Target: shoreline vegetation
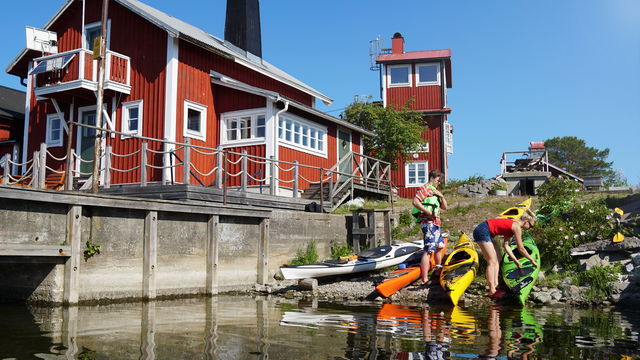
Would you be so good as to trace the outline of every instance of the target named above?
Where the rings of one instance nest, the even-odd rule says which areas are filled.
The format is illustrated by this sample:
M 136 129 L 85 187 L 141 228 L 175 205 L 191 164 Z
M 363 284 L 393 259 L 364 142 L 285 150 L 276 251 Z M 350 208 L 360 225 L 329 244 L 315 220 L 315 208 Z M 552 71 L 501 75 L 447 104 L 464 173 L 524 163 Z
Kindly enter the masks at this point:
M 538 224 L 530 231 L 542 253 L 542 272 L 526 303 L 550 305 L 568 305 L 581 307 L 640 303 L 640 241 L 638 234 L 640 194 L 585 193 L 578 190 L 577 183 L 555 178 L 540 187 L 537 196 L 533 197 L 533 208 L 539 219 Z M 392 267 L 372 273 L 318 279 L 316 287 L 304 290 L 298 287 L 297 281 L 281 280 L 256 290 L 260 292 L 290 298 L 311 298 L 328 302 L 359 301 L 389 302 L 410 304 L 448 302 L 438 284 L 427 287 L 419 286 L 417 281 L 386 299 L 375 293 L 374 288 L 389 273 L 396 268 Z M 450 209 L 442 213 L 443 231 L 449 232 L 449 253 L 462 232 L 470 234 L 476 224 L 498 215 L 501 211 L 522 201 L 528 197 L 487 196 L 480 199 L 458 196 L 454 190 L 464 184 L 459 183 L 444 189 Z M 392 205 L 398 222 L 393 230 L 393 241 L 401 242 L 419 239 L 421 235 L 419 227 L 413 224 L 410 213 L 411 206 L 410 199 L 400 199 Z M 477 276 L 463 297 L 462 305 L 466 306 L 494 302 L 486 297 L 484 276 Z M 616 227 L 613 208 L 629 204 L 634 211 L 627 215 L 622 227 Z M 615 232 L 621 232 L 627 239 L 620 243 L 612 243 Z M 364 208 L 380 208 L 390 204 L 365 202 Z M 341 249 L 341 255 L 345 255 L 345 249 Z M 481 260 L 481 269 L 486 264 Z M 485 274 L 482 269 L 477 274 Z

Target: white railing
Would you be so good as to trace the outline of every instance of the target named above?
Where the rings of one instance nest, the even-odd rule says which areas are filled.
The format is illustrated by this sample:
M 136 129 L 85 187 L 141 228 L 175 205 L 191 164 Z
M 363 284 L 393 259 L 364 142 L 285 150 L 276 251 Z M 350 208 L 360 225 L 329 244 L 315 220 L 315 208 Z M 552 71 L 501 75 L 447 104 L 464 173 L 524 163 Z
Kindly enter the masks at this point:
M 289 162 L 249 154 L 245 151 L 235 152 L 190 144 L 189 138 L 184 144 L 146 137 L 135 137 L 141 141 L 139 148 L 129 153 L 115 153 L 111 145 L 106 145 L 101 153 L 100 183 L 103 188 L 109 188 L 113 185 L 132 185 L 144 187 L 151 183 L 175 184 L 179 183 L 218 188 L 233 191 L 267 193 L 271 195 L 298 197 L 306 190 L 314 187 L 318 188 L 320 205 L 332 207 L 340 203 L 348 196 L 353 194 L 355 187 L 391 194 L 390 164 L 359 153 L 350 153 L 330 169 L 302 164 L 297 161 Z M 12 185 L 30 180 L 27 186 L 46 188 L 45 178 L 66 173 L 60 169 L 69 167 L 64 189 L 71 189 L 74 178 L 87 178 L 92 172 L 81 171 L 82 164 L 93 163 L 93 159 L 85 159 L 71 151 L 68 157 L 53 157 L 43 142 L 39 151 L 34 152 L 32 159 L 25 164 L 13 162 L 9 156 L 3 167 L 2 183 Z M 11 175 L 11 165 L 28 165 L 27 171 L 19 176 Z M 116 131 L 100 129 L 107 132 L 131 136 Z M 74 123 L 79 126 L 98 129 L 90 125 Z M 162 159 L 160 165 L 148 160 Z M 181 182 L 175 181 L 178 174 L 183 178 Z M 168 171 L 170 177 L 161 176 Z M 108 135 L 104 141 L 112 141 Z M 118 178 L 114 183 L 114 175 Z

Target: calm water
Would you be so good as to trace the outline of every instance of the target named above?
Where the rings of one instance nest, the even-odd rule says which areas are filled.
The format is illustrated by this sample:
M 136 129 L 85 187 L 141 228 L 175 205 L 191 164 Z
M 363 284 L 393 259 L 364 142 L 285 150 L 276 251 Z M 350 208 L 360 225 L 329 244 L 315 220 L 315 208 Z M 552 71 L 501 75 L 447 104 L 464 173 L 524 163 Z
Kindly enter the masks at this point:
M 459 308 L 433 306 L 428 308 L 392 305 L 342 305 L 247 297 L 220 296 L 212 299 L 168 301 L 145 304 L 122 304 L 64 309 L 0 305 L 0 359 L 408 359 L 465 359 L 484 358 L 507 359 L 640 359 L 640 312 L 599 311 L 549 307 L 524 309 L 505 307 Z

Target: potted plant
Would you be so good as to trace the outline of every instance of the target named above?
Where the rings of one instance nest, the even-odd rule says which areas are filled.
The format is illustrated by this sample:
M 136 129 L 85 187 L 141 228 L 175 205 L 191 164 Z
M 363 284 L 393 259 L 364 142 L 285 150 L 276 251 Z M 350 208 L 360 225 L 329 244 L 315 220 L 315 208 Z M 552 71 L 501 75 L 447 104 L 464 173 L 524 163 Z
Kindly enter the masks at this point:
M 506 182 L 498 182 L 492 186 L 490 193 L 493 195 L 502 196 L 506 196 L 507 194 Z

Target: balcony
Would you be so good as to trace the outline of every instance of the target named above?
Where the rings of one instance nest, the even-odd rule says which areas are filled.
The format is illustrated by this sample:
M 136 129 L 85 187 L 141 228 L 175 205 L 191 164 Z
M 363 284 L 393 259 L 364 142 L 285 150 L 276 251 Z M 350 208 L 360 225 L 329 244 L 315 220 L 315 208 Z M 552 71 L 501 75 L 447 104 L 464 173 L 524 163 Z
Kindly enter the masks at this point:
M 93 59 L 90 51 L 83 49 L 77 49 L 62 53 L 41 57 L 34 59 L 35 66 L 29 74 L 35 74 L 35 95 L 42 97 L 50 97 L 55 94 L 66 93 L 70 95 L 89 96 L 98 89 L 98 61 Z M 104 90 L 117 92 L 125 94 L 129 94 L 131 90 L 130 79 L 130 58 L 107 49 L 106 56 Z

